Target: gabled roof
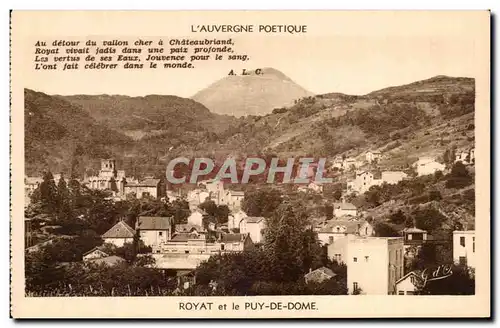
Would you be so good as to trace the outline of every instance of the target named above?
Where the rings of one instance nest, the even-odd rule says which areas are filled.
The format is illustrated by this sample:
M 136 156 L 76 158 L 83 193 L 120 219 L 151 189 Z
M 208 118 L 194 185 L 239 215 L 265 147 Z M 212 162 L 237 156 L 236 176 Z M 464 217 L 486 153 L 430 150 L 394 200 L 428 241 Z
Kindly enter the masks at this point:
M 120 221 L 116 224 L 110 229 L 107 232 L 102 235 L 102 238 L 132 238 L 135 236 L 135 232 L 133 228 L 132 228 L 127 224 L 124 221 Z
M 420 271 L 411 271 L 402 277 L 398 280 L 396 281 L 396 285 L 405 280 L 411 276 L 414 276 L 420 284 L 421 281 L 422 283 L 422 279 L 420 275 L 419 276 Z
M 264 220 L 266 219 L 263 217 L 246 217 L 241 220 L 244 220 L 248 223 L 259 223 Z
M 177 224 L 175 227 L 175 231 L 178 232 L 191 232 L 194 230 L 200 232 L 205 230 L 200 226 L 195 224 Z
M 327 222 L 325 226 L 321 228 L 319 232 L 322 233 L 336 233 L 336 227 L 344 227 L 347 229 L 344 231 L 338 231 L 341 233 L 346 233 L 353 234 L 357 232 L 358 232 L 359 227 L 366 223 L 370 224 L 366 221 L 358 221 L 338 220 L 331 220 Z
M 197 234 L 189 233 L 176 233 L 171 239 L 171 241 L 181 242 L 196 239 L 201 239 Z
M 140 216 L 137 221 L 136 226 L 137 229 L 142 230 L 166 230 L 171 228 L 171 224 L 172 220 L 171 217 L 158 217 Z
M 320 276 L 317 275 L 321 274 L 329 279 L 330 279 L 336 276 L 336 274 L 330 269 L 326 267 L 321 267 L 306 274 L 303 276 L 307 279 L 306 280 L 313 278 L 315 276 L 319 278 Z M 321 280 L 324 281 L 324 279 Z
M 99 246 L 98 246 L 84 253 L 82 256 L 86 256 L 86 255 L 90 254 L 95 251 L 98 251 L 106 255 L 107 256 L 108 256 L 110 255 L 103 251 L 102 251 Z
M 403 229 L 403 232 L 412 233 L 425 233 L 428 231 L 420 229 L 419 229 L 415 227 L 411 227 L 413 228 L 407 228 Z
M 229 242 L 243 242 L 248 235 L 247 234 L 237 233 L 229 233 L 227 234 L 223 234 L 221 237 L 221 241 L 224 242 L 228 243 Z
M 104 264 L 108 266 L 112 266 L 125 262 L 125 259 L 115 255 L 111 255 L 113 256 L 109 256 L 102 258 L 92 259 L 87 262 L 90 262 L 96 264 Z
M 339 208 L 343 210 L 355 210 L 357 209 L 355 205 L 351 203 L 334 203 L 333 205 L 334 209 L 338 209 Z

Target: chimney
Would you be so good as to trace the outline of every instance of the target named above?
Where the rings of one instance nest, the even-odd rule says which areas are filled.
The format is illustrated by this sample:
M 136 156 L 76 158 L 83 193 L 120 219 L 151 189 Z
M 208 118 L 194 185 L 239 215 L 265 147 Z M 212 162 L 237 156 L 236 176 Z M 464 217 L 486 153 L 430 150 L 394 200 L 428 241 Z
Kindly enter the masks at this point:
M 309 271 L 310 274 L 312 272 L 312 268 L 310 268 Z

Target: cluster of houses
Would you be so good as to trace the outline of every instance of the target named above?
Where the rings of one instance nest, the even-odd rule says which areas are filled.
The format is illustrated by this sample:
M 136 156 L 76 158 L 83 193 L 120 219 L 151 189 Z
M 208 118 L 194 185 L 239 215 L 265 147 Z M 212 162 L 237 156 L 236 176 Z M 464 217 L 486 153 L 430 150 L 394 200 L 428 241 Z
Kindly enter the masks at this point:
M 214 201 L 216 205 L 227 205 L 231 211 L 235 211 L 241 208 L 241 203 L 244 197 L 244 192 L 240 191 L 225 189 L 223 182 L 217 179 L 212 179 L 199 182 L 197 188 L 188 192 L 187 199 L 189 206 L 192 211 L 196 209 L 200 204 L 207 200 L 211 200 Z
M 165 179 L 156 179 L 152 177 L 146 177 L 140 181 L 134 178 L 126 177 L 124 170 L 117 170 L 116 164 L 116 160 L 112 159 L 101 159 L 101 167 L 97 175 L 91 176 L 85 176 L 83 180 L 79 182 L 91 189 L 102 190 L 111 190 L 114 195 L 114 199 L 124 199 L 128 194 L 139 199 L 144 197 L 161 198 L 166 196 L 167 187 Z M 29 204 L 30 198 L 33 193 L 43 181 L 43 177 L 25 177 L 25 205 Z M 58 183 L 62 175 L 60 174 L 53 174 L 56 185 Z
M 405 272 L 404 262 L 410 259 L 418 253 L 418 249 L 426 243 L 444 243 L 449 241 L 436 241 L 423 230 L 415 228 L 405 228 L 400 233 L 402 237 L 375 237 L 375 232 L 373 227 L 369 222 L 350 216 L 338 217 L 322 222 L 313 228 L 316 233 L 321 244 L 326 246 L 328 257 L 338 263 L 345 264 L 347 268 L 347 286 L 350 294 L 383 295 L 413 295 L 421 286 L 421 272 Z M 471 230 L 453 231 L 453 256 L 455 264 L 475 268 L 475 231 Z M 319 268 L 320 273 L 310 272 L 309 279 L 317 278 L 323 281 L 327 278 L 329 272 L 324 272 L 323 268 Z
M 407 174 L 401 171 L 385 171 L 381 172 L 380 178 L 376 178 L 375 174 L 369 171 L 365 170 L 361 170 L 356 172 L 355 180 L 348 181 L 347 186 L 348 192 L 352 192 L 362 194 L 369 190 L 372 186 L 381 185 L 384 183 L 391 184 L 396 184 L 401 181 L 407 178 Z
M 474 164 L 475 158 L 475 151 L 474 147 L 469 149 L 461 150 L 456 152 L 455 155 L 455 162 L 461 162 L 466 165 L 470 165 Z

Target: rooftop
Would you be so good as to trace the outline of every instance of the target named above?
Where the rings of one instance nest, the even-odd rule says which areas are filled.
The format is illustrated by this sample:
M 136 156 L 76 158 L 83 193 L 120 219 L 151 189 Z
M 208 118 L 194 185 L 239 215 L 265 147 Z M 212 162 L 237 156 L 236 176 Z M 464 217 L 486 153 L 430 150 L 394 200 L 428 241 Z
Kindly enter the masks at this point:
M 263 217 L 246 217 L 242 219 L 244 220 L 248 223 L 259 223 L 264 220 L 266 219 Z
M 170 217 L 158 217 L 140 216 L 137 221 L 136 224 L 136 228 L 140 230 L 167 230 L 171 228 L 172 218 Z
M 135 235 L 135 230 L 123 221 L 120 221 L 102 235 L 102 238 L 133 238 Z

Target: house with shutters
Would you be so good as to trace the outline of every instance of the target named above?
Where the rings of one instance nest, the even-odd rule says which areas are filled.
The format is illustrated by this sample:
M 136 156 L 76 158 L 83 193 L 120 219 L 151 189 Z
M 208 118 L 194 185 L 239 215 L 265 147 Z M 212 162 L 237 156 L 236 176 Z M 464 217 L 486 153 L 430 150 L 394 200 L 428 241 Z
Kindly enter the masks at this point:
M 140 238 L 146 246 L 156 246 L 166 242 L 171 239 L 172 231 L 172 217 L 159 217 L 141 216 L 137 219 L 136 226 L 136 230 L 138 231 Z
M 263 230 L 266 224 L 264 217 L 245 217 L 240 221 L 239 228 L 241 234 L 249 234 L 253 242 L 258 243 L 263 242 Z
M 342 238 L 348 235 L 373 236 L 374 232 L 374 228 L 368 221 L 354 220 L 334 220 L 336 219 L 327 221 L 317 232 L 318 238 L 321 244 L 325 245 L 329 245 Z
M 105 243 L 109 243 L 114 245 L 118 247 L 122 247 L 126 243 L 132 243 L 134 239 L 136 233 L 134 229 L 129 226 L 128 224 L 123 221 L 120 221 L 116 224 L 101 236 Z

